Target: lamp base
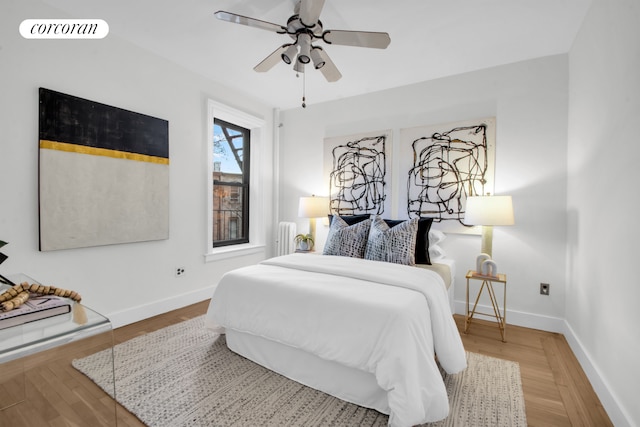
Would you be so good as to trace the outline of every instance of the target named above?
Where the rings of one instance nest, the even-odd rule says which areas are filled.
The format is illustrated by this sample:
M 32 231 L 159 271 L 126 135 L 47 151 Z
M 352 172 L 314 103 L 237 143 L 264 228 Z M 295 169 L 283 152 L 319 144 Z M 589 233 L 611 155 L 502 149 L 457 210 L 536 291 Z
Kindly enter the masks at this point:
M 488 254 L 492 258 L 492 248 L 493 230 L 493 226 L 482 226 L 481 254 L 482 253 Z
M 311 250 L 315 247 L 316 235 L 316 218 L 310 218 L 309 221 L 309 233 L 311 236 L 313 240 L 313 242 L 309 250 Z

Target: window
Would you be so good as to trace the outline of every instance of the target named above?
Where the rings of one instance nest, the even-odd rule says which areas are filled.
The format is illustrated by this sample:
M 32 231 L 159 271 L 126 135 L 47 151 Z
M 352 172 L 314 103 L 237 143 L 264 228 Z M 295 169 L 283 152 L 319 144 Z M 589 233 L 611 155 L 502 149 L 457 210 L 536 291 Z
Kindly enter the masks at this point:
M 250 130 L 219 119 L 214 118 L 213 160 L 213 224 L 212 247 L 232 245 L 249 242 L 249 195 L 250 169 L 249 165 L 250 153 Z
M 264 179 L 261 179 L 261 161 L 260 157 L 261 139 L 267 135 L 265 121 L 262 119 L 212 100 L 208 100 L 207 127 L 207 217 L 207 231 L 205 260 L 209 262 L 237 256 L 247 255 L 264 251 L 264 217 L 260 211 L 264 204 Z
M 238 237 L 238 219 L 236 218 L 230 218 L 229 223 L 229 228 L 230 238 L 233 239 L 237 239 Z

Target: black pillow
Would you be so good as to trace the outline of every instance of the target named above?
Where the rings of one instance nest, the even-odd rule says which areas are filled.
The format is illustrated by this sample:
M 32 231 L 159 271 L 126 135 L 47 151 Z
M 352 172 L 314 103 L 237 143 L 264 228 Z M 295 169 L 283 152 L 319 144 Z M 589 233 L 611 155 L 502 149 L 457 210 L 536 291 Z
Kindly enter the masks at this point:
M 353 225 L 357 223 L 365 220 L 370 219 L 371 215 L 369 214 L 359 214 L 355 215 L 340 215 L 340 218 L 344 220 L 347 224 L 348 225 Z M 330 225 L 332 222 L 333 215 L 329 214 L 328 216 Z
M 429 241 L 428 234 L 434 218 L 419 218 L 418 229 L 416 241 L 415 256 L 415 263 L 431 265 L 428 251 L 429 245 Z M 355 215 L 340 216 L 348 225 L 352 225 L 370 218 L 371 214 L 359 214 Z M 385 221 L 390 228 L 407 220 L 391 220 L 385 219 Z M 328 214 L 330 225 L 333 215 Z

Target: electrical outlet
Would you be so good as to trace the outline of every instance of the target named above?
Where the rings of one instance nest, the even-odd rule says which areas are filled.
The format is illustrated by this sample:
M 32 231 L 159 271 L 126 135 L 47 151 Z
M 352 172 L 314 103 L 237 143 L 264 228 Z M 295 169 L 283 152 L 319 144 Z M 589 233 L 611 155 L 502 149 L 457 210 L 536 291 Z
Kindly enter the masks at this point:
M 550 284 L 546 283 L 540 283 L 540 294 L 542 295 L 546 295 L 548 296 L 550 292 Z
M 186 273 L 185 268 L 183 267 L 176 267 L 175 272 L 175 277 L 181 277 L 185 275 Z

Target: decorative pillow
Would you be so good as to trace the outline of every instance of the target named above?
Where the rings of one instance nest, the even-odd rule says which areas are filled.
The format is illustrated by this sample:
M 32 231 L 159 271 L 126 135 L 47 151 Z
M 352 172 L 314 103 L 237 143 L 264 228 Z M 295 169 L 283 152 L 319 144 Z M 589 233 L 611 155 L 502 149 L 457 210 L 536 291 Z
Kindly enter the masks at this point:
M 353 225 L 349 225 L 341 217 L 336 215 L 331 222 L 330 228 L 324 248 L 323 255 L 332 255 L 353 257 L 360 258 L 364 257 L 365 250 L 372 220 L 368 219 L 357 223 Z
M 418 231 L 418 218 L 411 219 L 403 222 L 390 228 L 386 221 L 378 216 L 374 216 L 371 226 L 365 252 L 366 259 L 410 265 L 415 265 L 415 256 L 416 238 Z
M 418 218 L 418 226 L 415 249 L 415 264 L 426 264 L 430 265 L 431 263 L 428 250 L 430 243 L 429 236 L 433 218 L 423 218 Z M 393 227 L 406 221 L 407 220 L 384 220 L 389 227 Z

